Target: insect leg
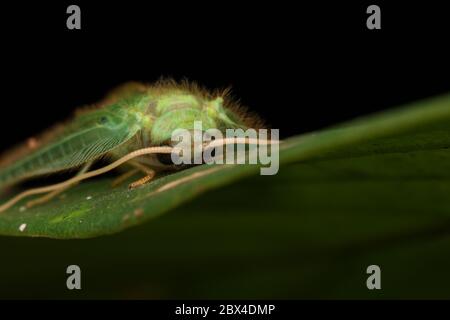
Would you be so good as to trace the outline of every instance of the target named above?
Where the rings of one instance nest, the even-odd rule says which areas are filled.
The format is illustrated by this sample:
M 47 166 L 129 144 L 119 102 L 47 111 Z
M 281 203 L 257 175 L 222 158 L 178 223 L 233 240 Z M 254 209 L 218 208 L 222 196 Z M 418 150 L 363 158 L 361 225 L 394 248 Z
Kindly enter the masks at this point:
M 140 163 L 135 161 L 131 161 L 130 164 L 134 166 L 138 169 L 146 174 L 145 176 L 138 180 L 133 182 L 134 183 L 129 184 L 129 189 L 134 189 L 143 185 L 147 183 L 153 179 L 156 173 L 155 170 L 152 169 Z
M 45 203 L 49 201 L 58 195 L 70 188 L 78 184 L 78 182 L 76 182 L 76 183 L 62 187 L 36 199 L 31 200 L 26 203 L 26 207 L 28 208 Z M 92 164 L 92 162 L 87 162 L 75 176 L 79 176 L 83 174 L 88 171 Z

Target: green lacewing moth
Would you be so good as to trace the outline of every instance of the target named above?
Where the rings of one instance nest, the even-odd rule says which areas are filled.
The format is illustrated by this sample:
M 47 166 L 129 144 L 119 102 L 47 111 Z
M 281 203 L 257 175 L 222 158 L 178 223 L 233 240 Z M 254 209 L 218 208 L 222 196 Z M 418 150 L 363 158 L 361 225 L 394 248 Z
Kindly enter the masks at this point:
M 151 86 L 138 83 L 128 83 L 114 90 L 96 106 L 80 109 L 70 121 L 52 128 L 36 138 L 31 138 L 26 143 L 11 150 L 0 158 L 0 192 L 11 186 L 33 178 L 76 169 L 79 173 L 73 178 L 51 187 L 44 187 L 30 190 L 0 206 L 1 213 L 26 196 L 33 194 L 47 193 L 46 195 L 27 203 L 29 207 L 47 201 L 84 178 L 101 174 L 102 171 L 89 172 L 90 166 L 99 159 L 105 159 L 111 163 L 110 170 L 123 160 L 131 168 L 116 180 L 117 184 L 142 171 L 145 176 L 131 184 L 131 189 L 151 181 L 157 170 L 174 168 L 163 155 L 168 155 L 171 149 L 164 146 L 170 146 L 172 131 L 178 128 L 191 130 L 195 121 L 201 121 L 204 130 L 212 128 L 220 130 L 233 129 L 261 128 L 263 124 L 259 118 L 231 100 L 228 95 L 228 90 L 223 91 L 209 92 L 192 83 L 185 82 L 179 83 L 172 80 L 161 80 Z M 146 148 L 145 158 L 132 152 Z

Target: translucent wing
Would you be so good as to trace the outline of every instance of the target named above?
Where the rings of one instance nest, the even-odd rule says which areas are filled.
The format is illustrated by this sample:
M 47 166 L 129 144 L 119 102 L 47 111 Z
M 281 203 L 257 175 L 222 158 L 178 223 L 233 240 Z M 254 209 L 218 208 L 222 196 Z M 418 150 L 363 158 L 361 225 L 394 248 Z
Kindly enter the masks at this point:
M 76 119 L 60 137 L 55 137 L 52 142 L 8 166 L 0 170 L 0 188 L 16 183 L 24 179 L 36 176 L 65 170 L 79 166 L 86 162 L 95 160 L 129 140 L 138 133 L 139 127 L 126 122 L 119 117 L 115 116 L 110 110 L 101 110 L 99 111 L 87 112 Z

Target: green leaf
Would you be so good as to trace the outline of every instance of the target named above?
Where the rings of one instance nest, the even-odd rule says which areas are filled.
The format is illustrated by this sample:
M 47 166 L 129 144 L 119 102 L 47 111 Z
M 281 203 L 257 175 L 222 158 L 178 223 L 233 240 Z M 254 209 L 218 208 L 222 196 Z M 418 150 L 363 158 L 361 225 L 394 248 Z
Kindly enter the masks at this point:
M 428 297 L 449 297 L 450 277 L 446 274 L 450 267 L 450 107 L 450 95 L 446 95 L 323 130 L 288 139 L 280 147 L 280 172 L 274 176 L 259 176 L 259 167 L 247 165 L 223 166 L 200 166 L 159 178 L 142 188 L 128 192 L 127 187 L 111 188 L 109 178 L 88 180 L 66 193 L 65 197 L 42 206 L 23 211 L 20 204 L 0 215 L 0 233 L 6 235 L 64 238 L 86 238 L 115 233 L 135 225 L 144 225 L 113 236 L 88 240 L 63 242 L 40 239 L 3 239 L 0 243 L 17 249 L 5 250 L 5 261 L 27 264 L 39 262 L 49 275 L 31 281 L 37 287 L 44 279 L 52 284 L 49 263 L 63 265 L 69 260 L 80 261 L 99 277 L 83 297 L 210 298 L 294 298 L 379 297 L 383 298 Z M 371 264 L 379 264 L 384 271 L 382 293 L 367 290 L 365 268 Z M 106 265 L 121 265 L 126 273 L 112 284 L 106 280 L 115 275 L 113 270 L 107 270 Z M 10 262 L 4 267 L 3 276 L 17 272 Z M 49 286 L 49 295 L 62 296 L 55 282 L 55 287 Z M 0 288 L 11 284 L 6 280 L 0 280 Z M 24 296 L 18 290 L 12 296 Z M 28 296 L 40 295 L 30 290 Z M 25 223 L 25 230 L 18 229 Z
M 146 186 L 132 191 L 127 190 L 126 184 L 118 188 L 111 188 L 111 179 L 96 179 L 84 182 L 79 186 L 65 193 L 63 199 L 56 199 L 44 205 L 25 210 L 22 203 L 0 215 L 0 233 L 9 235 L 38 236 L 57 238 L 84 238 L 113 233 L 156 217 L 209 190 L 235 182 L 234 188 L 242 188 L 237 181 L 250 176 L 265 188 L 270 188 L 281 179 L 286 179 L 290 186 L 286 192 L 290 201 L 298 201 L 303 193 L 293 192 L 315 181 L 331 181 L 347 186 L 349 180 L 359 183 L 371 184 L 370 195 L 361 199 L 351 199 L 341 191 L 337 194 L 309 194 L 304 200 L 317 210 L 324 204 L 323 197 L 335 197 L 343 208 L 359 205 L 367 210 L 374 207 L 370 203 L 380 192 L 385 196 L 383 182 L 389 180 L 424 185 L 431 182 L 423 179 L 435 177 L 435 184 L 445 183 L 450 170 L 447 159 L 450 140 L 450 118 L 449 95 L 440 98 L 419 103 L 409 107 L 362 119 L 333 128 L 289 139 L 282 144 L 280 153 L 281 167 L 279 174 L 274 177 L 257 177 L 260 168 L 250 165 L 200 166 L 159 178 Z M 276 211 L 282 211 L 287 205 L 280 203 Z M 359 187 L 350 187 L 348 192 L 358 192 Z M 255 195 L 258 202 L 258 193 L 249 191 L 246 196 Z M 22 224 L 26 224 L 26 230 L 18 230 Z M 282 196 L 271 196 L 276 202 Z M 415 199 L 404 199 L 404 205 Z M 393 208 L 391 203 L 381 202 L 388 207 Z M 241 211 L 238 206 L 235 210 Z

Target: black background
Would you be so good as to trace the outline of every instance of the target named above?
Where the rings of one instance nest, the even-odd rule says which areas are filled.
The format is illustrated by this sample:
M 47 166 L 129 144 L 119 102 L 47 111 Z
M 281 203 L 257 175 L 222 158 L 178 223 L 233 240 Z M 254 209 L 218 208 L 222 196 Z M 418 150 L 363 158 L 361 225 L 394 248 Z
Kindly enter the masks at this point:
M 6 148 L 68 117 L 76 107 L 97 102 L 113 86 L 132 80 L 153 82 L 162 76 L 193 80 L 209 88 L 233 86 L 234 95 L 252 110 L 257 112 L 274 128 L 280 128 L 282 138 L 317 129 L 364 114 L 392 107 L 418 99 L 450 91 L 449 35 L 450 13 L 441 5 L 423 1 L 413 4 L 409 2 L 302 2 L 282 1 L 244 4 L 240 1 L 189 2 L 123 1 L 119 3 L 83 1 L 59 2 L 2 4 L 1 26 L 2 58 L 1 150 Z M 382 30 L 366 29 L 366 7 L 374 3 L 381 7 Z M 82 30 L 66 29 L 66 7 L 77 3 L 81 8 Z

